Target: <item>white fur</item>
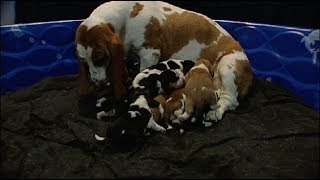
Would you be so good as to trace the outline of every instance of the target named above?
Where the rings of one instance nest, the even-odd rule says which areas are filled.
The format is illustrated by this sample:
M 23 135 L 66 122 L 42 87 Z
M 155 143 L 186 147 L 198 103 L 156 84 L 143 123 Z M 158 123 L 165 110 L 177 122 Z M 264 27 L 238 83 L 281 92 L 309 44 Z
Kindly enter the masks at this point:
M 148 110 L 151 114 L 151 111 L 146 99 L 145 98 L 143 95 L 140 95 L 136 100 L 135 102 L 130 104 L 130 106 L 132 106 L 136 105 L 140 108 L 144 108 Z M 152 116 L 151 117 L 146 127 L 146 128 L 150 128 L 156 131 L 159 131 L 163 133 L 167 130 L 166 129 L 155 122 Z M 136 111 L 132 112 L 134 111 L 129 111 L 129 112 L 131 115 L 131 117 L 135 117 L 137 112 L 138 113 L 140 113 Z M 163 109 L 162 110 L 163 112 Z
M 223 88 L 219 91 L 220 98 L 217 103 L 217 107 L 211 107 L 216 109 L 212 109 L 207 113 L 206 118 L 206 120 L 211 120 L 217 121 L 222 119 L 222 116 L 226 110 L 234 110 L 239 104 L 237 97 L 238 96 L 237 87 L 235 83 L 235 76 L 234 71 L 236 70 L 235 67 L 235 62 L 239 60 L 248 60 L 246 55 L 242 52 L 238 51 L 234 51 L 233 53 L 223 56 L 219 64 L 218 65 L 218 73 L 215 73 L 215 77 L 220 77 L 222 85 Z
M 162 71 L 161 71 L 157 69 L 148 70 L 150 69 L 144 69 L 142 72 L 136 75 L 132 83 L 132 84 L 134 88 L 138 88 L 139 87 L 143 89 L 144 88 L 146 87 L 139 85 L 139 83 L 142 79 L 146 78 L 151 74 L 159 74 L 157 75 L 161 74 Z
M 150 118 L 150 119 L 147 125 L 147 128 L 150 128 L 155 131 L 159 131 L 163 133 L 166 132 L 166 129 L 155 122 L 153 118 Z
M 198 58 L 203 48 L 208 47 L 204 44 L 199 43 L 198 41 L 194 39 L 195 40 L 190 40 L 189 43 L 176 53 L 174 53 L 171 57 L 171 58 L 180 59 L 188 59 L 193 61 L 194 63 Z
M 105 140 L 105 138 L 100 136 L 96 134 L 95 133 L 95 138 L 97 141 L 101 141 Z
M 198 69 L 196 68 L 207 70 L 205 71 L 209 72 L 209 70 L 206 65 L 205 65 L 202 63 L 198 65 L 191 68 L 190 71 L 195 70 L 193 69 Z
M 105 102 L 107 100 L 104 96 L 103 98 L 98 99 L 96 105 L 96 107 L 101 107 L 103 102 Z
M 142 46 L 145 41 L 144 34 L 146 30 L 146 26 L 150 21 L 151 17 L 156 18 L 160 23 L 162 25 L 166 17 L 164 16 L 174 13 L 181 13 L 186 11 L 197 14 L 207 19 L 210 23 L 214 25 L 221 31 L 223 35 L 230 35 L 216 23 L 209 18 L 201 14 L 183 9 L 161 1 L 137 1 L 144 6 L 137 16 L 133 17 L 130 17 L 132 9 L 137 2 L 133 1 L 113 1 L 111 2 L 107 2 L 101 5 L 94 10 L 87 19 L 86 19 L 80 24 L 87 26 L 89 29 L 101 23 L 109 23 L 113 25 L 115 32 L 119 35 L 123 42 L 125 55 L 126 57 L 130 49 L 139 55 L 141 63 L 140 64 L 140 72 L 148 67 L 157 63 L 161 55 L 160 51 L 156 49 L 147 49 Z M 189 59 L 195 62 L 198 58 L 203 48 L 208 47 L 205 45 L 200 43 L 194 39 L 192 40 L 184 47 L 169 58 L 182 59 Z M 162 7 L 169 7 L 172 11 L 164 11 Z M 121 29 L 125 29 L 125 34 L 121 34 Z M 88 58 L 92 56 L 82 56 L 82 58 Z
M 161 51 L 157 49 L 147 48 L 149 49 L 144 48 L 140 48 L 142 49 L 138 52 L 138 54 L 140 58 L 140 71 L 141 71 L 153 65 L 157 64 L 161 55 L 160 52 Z
M 82 58 L 82 60 L 86 60 L 86 58 L 91 57 L 92 51 L 93 49 L 90 47 L 86 48 L 80 44 L 77 44 L 77 51 L 80 58 Z
M 100 120 L 103 118 L 101 117 L 105 117 L 114 116 L 116 113 L 115 109 L 113 109 L 107 112 L 103 111 L 97 113 L 96 116 L 97 119 Z
M 140 112 L 136 111 L 128 111 L 128 113 L 129 113 L 131 118 L 134 118 L 138 115 L 136 114 L 141 115 Z
M 132 106 L 136 105 L 140 108 L 147 108 L 149 112 L 150 110 L 149 106 L 147 102 L 147 101 L 143 95 L 140 95 L 136 100 L 135 102 L 130 104 L 130 106 Z
M 98 82 L 96 81 L 106 80 L 106 73 L 105 66 L 98 67 L 94 65 L 93 65 L 91 57 L 93 49 L 90 47 L 85 48 L 85 47 L 80 44 L 77 44 L 77 51 L 80 58 L 88 64 L 91 78 L 93 81 Z

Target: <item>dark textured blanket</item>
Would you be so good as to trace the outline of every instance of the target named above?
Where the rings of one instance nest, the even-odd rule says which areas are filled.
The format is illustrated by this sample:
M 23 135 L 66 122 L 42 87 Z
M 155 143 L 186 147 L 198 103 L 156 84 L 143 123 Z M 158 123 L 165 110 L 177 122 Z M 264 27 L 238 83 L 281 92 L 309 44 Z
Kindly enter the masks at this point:
M 287 90 L 262 80 L 256 79 L 253 91 L 243 103 L 234 111 L 225 113 L 223 120 L 208 128 L 192 127 L 183 135 L 174 130 L 165 134 L 154 132 L 148 137 L 131 146 L 115 146 L 107 142 L 97 142 L 94 137 L 95 133 L 103 134 L 108 121 L 97 121 L 95 117 L 94 100 L 89 103 L 80 103 L 76 93 L 77 76 L 64 76 L 66 77 L 51 78 L 44 80 L 29 88 L 1 97 L 1 177 L 36 178 L 165 178 L 319 178 L 319 113 L 305 105 Z

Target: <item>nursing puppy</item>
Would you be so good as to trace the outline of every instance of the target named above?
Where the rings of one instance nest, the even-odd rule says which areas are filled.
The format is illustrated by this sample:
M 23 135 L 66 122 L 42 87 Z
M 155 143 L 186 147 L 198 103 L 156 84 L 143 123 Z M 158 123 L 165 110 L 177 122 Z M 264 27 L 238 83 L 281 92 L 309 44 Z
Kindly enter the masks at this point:
M 252 83 L 253 77 L 250 64 L 246 55 L 240 44 L 226 31 L 217 23 L 213 20 L 202 14 L 177 7 L 164 2 L 154 1 L 116 1 L 105 3 L 96 8 L 79 26 L 76 33 L 76 46 L 77 52 L 80 62 L 80 72 L 79 95 L 87 94 L 91 86 L 91 80 L 97 84 L 104 83 L 109 80 L 113 87 L 113 93 L 116 98 L 120 98 L 128 94 L 126 85 L 127 75 L 127 70 L 126 65 L 123 61 L 124 57 L 135 56 L 140 60 L 140 72 L 149 67 L 160 62 L 171 58 L 176 59 L 188 59 L 194 62 L 200 58 L 208 59 L 214 70 L 216 80 L 220 91 L 219 108 L 209 111 L 206 117 L 209 120 L 220 120 L 226 110 L 233 110 L 239 105 L 238 98 L 243 98 L 247 93 Z
M 186 82 L 184 90 L 186 96 L 185 105 L 185 112 L 177 118 L 182 121 L 189 119 L 193 114 L 195 119 L 191 120 L 194 121 L 198 119 L 203 118 L 204 112 L 206 107 L 209 107 L 214 110 L 217 106 L 217 96 L 214 87 L 213 80 L 212 76 L 214 72 L 214 69 L 208 60 L 204 59 L 199 59 L 196 63 L 194 67 L 187 73 L 186 78 Z
M 159 93 L 169 94 L 174 90 L 180 88 L 185 84 L 184 79 L 185 74 L 194 66 L 194 62 L 189 60 L 183 60 L 169 59 L 169 60 L 161 62 L 155 65 L 151 66 L 144 70 L 140 73 L 136 75 L 132 83 L 133 88 L 147 89 L 151 92 L 151 97 L 156 97 Z
M 174 91 L 170 94 L 160 94 L 154 98 L 155 100 L 161 104 L 164 110 L 163 114 L 163 118 L 162 122 L 164 123 L 164 127 L 171 126 L 169 125 L 173 122 L 172 121 L 176 122 L 178 116 L 183 114 L 184 110 L 184 105 L 186 98 L 184 91 L 184 88 L 181 88 Z
M 153 115 L 152 108 L 159 108 L 159 116 L 156 120 L 159 122 L 162 118 L 163 111 L 162 107 L 158 104 L 158 106 L 154 105 L 154 100 L 150 99 L 148 92 L 137 88 L 131 98 L 133 103 L 129 104 L 129 110 L 112 124 L 107 130 L 107 138 L 114 139 L 125 139 L 127 138 L 134 139 L 142 135 L 148 135 L 146 132 L 147 129 L 151 129 L 155 131 L 159 131 L 165 134 L 166 129 L 158 124 L 155 120 Z M 95 135 L 96 139 L 100 141 L 105 138 Z M 150 103 L 153 107 L 151 108 L 149 105 Z

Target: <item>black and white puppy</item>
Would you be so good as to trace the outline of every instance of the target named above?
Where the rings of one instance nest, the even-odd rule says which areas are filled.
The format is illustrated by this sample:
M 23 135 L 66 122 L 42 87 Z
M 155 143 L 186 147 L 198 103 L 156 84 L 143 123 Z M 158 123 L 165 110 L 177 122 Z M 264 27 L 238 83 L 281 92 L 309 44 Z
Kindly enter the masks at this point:
M 161 62 L 146 69 L 136 75 L 132 83 L 133 88 L 148 89 L 150 92 L 151 97 L 156 97 L 158 94 L 163 93 L 167 94 L 172 92 L 174 90 L 182 87 L 185 83 L 184 77 L 187 72 L 193 67 L 195 63 L 190 60 L 185 60 L 169 59 L 169 60 Z
M 133 140 L 142 135 L 148 135 L 146 132 L 147 129 L 151 129 L 155 131 L 159 131 L 165 134 L 166 129 L 158 124 L 154 119 L 152 114 L 151 107 L 148 105 L 155 101 L 150 98 L 148 90 L 136 89 L 131 97 L 133 102 L 129 106 L 129 110 L 119 118 L 110 125 L 107 129 L 106 135 L 108 139 L 116 140 L 123 139 L 131 139 Z M 95 134 L 95 138 L 99 141 L 106 139 Z M 163 115 L 163 109 L 162 112 Z

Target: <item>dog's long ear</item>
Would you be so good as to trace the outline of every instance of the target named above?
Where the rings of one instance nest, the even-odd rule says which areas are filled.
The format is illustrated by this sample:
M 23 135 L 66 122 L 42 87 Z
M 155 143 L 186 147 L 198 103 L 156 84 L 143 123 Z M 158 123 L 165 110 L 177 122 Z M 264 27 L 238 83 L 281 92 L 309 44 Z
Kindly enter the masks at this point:
M 87 64 L 83 61 L 79 55 L 78 48 L 76 51 L 76 55 L 79 61 L 79 85 L 78 94 L 79 96 L 83 96 L 89 93 L 90 88 L 92 84 L 89 79 L 89 70 Z M 75 42 L 76 45 L 80 44 L 84 44 L 85 40 L 85 34 L 87 30 L 87 27 L 82 25 L 81 25 L 77 28 Z
M 110 80 L 113 87 L 113 93 L 116 98 L 116 99 L 120 99 L 122 97 L 126 96 L 128 93 L 126 86 L 126 82 L 128 77 L 128 74 L 127 67 L 124 61 L 124 50 L 122 41 L 118 35 L 114 33 L 114 29 L 109 23 L 104 26 L 108 28 L 108 32 L 106 36 L 105 35 L 106 41 L 107 43 L 108 41 L 108 47 L 111 54 L 111 60 L 112 58 L 108 72 L 108 77 Z

